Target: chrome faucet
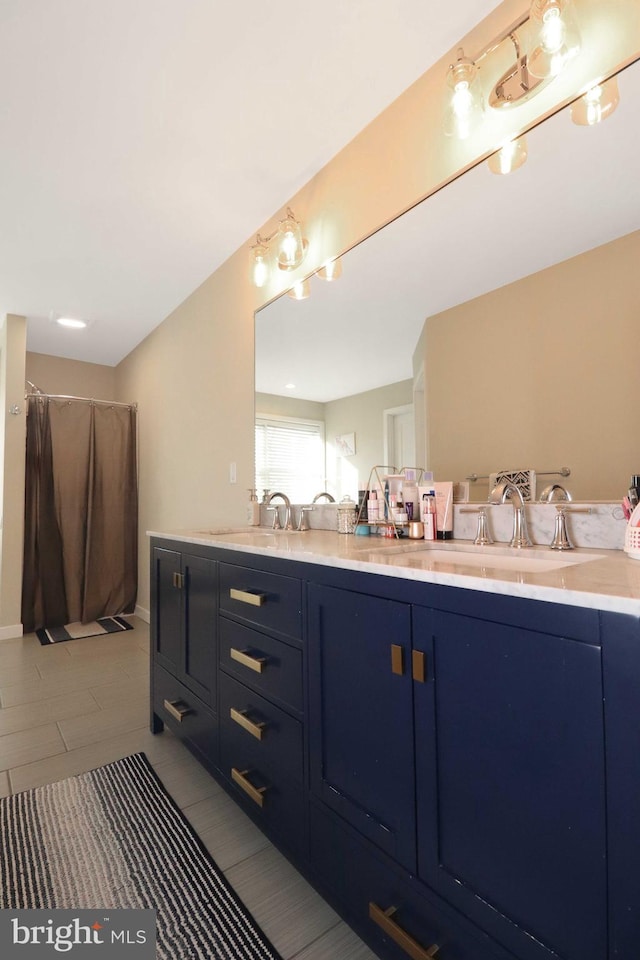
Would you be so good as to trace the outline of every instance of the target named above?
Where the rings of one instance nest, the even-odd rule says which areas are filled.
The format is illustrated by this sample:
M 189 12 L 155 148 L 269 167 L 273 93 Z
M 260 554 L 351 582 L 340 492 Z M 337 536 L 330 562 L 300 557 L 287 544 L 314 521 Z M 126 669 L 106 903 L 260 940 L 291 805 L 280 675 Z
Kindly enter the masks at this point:
M 325 497 L 328 502 L 335 503 L 334 497 L 329 493 L 325 491 L 317 494 L 313 499 L 312 503 L 314 504 L 320 500 Z
M 278 492 L 273 492 L 267 498 L 266 503 L 268 507 L 275 498 L 281 498 L 285 505 L 285 518 L 284 529 L 288 531 L 293 529 L 291 514 L 291 504 L 289 498 L 285 494 Z M 269 508 L 274 511 L 274 519 L 272 529 L 281 529 L 280 523 L 278 506 L 274 506 Z
M 568 490 L 562 485 L 558 483 L 552 483 L 545 487 L 540 494 L 540 502 L 544 502 L 565 501 L 570 502 L 572 497 Z
M 533 545 L 529 537 L 526 518 L 524 502 L 521 492 L 517 486 L 509 481 L 503 481 L 495 485 L 489 496 L 489 502 L 493 504 L 501 504 L 510 500 L 514 508 L 514 521 L 512 537 L 510 546 L 516 548 L 529 547 Z

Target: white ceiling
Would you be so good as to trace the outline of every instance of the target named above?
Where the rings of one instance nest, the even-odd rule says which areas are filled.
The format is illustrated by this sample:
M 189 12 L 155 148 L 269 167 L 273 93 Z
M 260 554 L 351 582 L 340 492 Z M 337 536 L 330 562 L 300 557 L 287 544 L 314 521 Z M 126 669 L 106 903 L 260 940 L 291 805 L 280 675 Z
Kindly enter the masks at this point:
M 0 312 L 28 316 L 28 350 L 115 365 L 344 145 L 491 10 L 497 0 L 460 0 L 445 6 L 436 0 L 324 0 L 323 4 L 213 0 L 0 0 Z M 51 313 L 84 317 L 92 325 L 78 335 L 51 324 Z
M 312 276 L 310 298 L 298 303 L 285 295 L 256 315 L 256 389 L 260 392 L 326 402 L 413 377 L 412 357 L 426 318 L 640 228 L 637 149 L 640 126 L 640 62 L 618 76 L 619 108 L 603 123 L 589 128 L 572 124 L 567 108 L 527 134 L 528 162 L 509 176 L 495 176 L 484 162 L 343 256 L 343 277 L 331 284 Z M 503 335 L 519 337 L 517 316 Z

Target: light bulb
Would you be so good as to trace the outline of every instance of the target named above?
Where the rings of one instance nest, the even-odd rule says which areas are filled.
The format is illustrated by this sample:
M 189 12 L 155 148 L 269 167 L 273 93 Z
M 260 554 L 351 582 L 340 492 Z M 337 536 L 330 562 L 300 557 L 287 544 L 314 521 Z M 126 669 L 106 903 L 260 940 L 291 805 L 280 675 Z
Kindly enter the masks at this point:
M 267 282 L 269 271 L 266 258 L 268 254 L 268 248 L 264 245 L 258 242 L 252 249 L 252 278 L 254 285 L 258 288 L 262 288 Z
M 300 224 L 295 219 L 292 212 L 288 209 L 286 218 L 280 223 L 279 230 L 280 237 L 278 255 L 278 266 L 282 269 L 289 270 L 294 269 L 302 263 L 306 252 L 306 246 L 301 234 Z
M 619 104 L 619 94 L 616 77 L 612 77 L 608 80 L 591 88 L 578 100 L 571 105 L 570 111 L 573 122 L 579 125 L 594 125 L 605 119 L 613 113 Z
M 328 282 L 338 279 L 342 274 L 342 265 L 341 258 L 339 257 L 335 259 L 327 261 L 318 271 L 318 276 Z
M 527 58 L 527 66 L 532 76 L 542 79 L 555 77 L 563 70 L 569 60 L 576 56 L 580 49 L 580 36 L 571 0 L 532 0 L 529 17 L 529 44 L 530 48 Z
M 444 124 L 444 131 L 447 136 L 453 136 L 461 140 L 469 137 L 479 122 L 482 116 L 482 105 L 474 82 L 477 74 L 477 68 L 474 62 L 465 57 L 460 49 L 458 61 L 449 68 L 447 82 L 452 91 L 445 113 Z
M 488 158 L 488 164 L 489 168 L 493 173 L 501 175 L 506 175 L 516 170 L 526 162 L 527 156 L 527 148 L 525 136 L 521 136 L 504 144 L 497 152 Z
M 288 296 L 293 299 L 298 301 L 306 299 L 310 296 L 310 283 L 309 279 L 304 279 L 296 282 L 288 292 Z

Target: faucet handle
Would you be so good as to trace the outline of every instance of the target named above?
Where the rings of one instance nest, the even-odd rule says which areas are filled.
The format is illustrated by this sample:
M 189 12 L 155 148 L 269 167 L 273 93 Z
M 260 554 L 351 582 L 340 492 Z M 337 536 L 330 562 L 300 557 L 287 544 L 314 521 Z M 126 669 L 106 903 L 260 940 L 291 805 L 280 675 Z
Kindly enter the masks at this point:
M 485 505 L 481 505 L 477 508 L 461 508 L 460 513 L 471 513 L 478 514 L 478 522 L 476 534 L 474 541 L 474 545 L 482 546 L 492 544 L 494 541 L 490 534 L 489 529 L 487 513 L 490 504 Z
M 589 507 L 583 508 L 570 507 L 568 503 L 556 504 L 556 512 L 554 534 L 552 541 L 550 545 L 550 549 L 557 550 L 565 550 L 574 549 L 574 545 L 569 537 L 566 524 L 566 513 L 578 513 L 591 514 L 593 510 Z
M 298 521 L 297 530 L 301 532 L 306 531 L 310 528 L 309 527 L 306 521 L 305 514 L 314 510 L 314 507 L 311 505 L 302 505 L 300 508 L 299 520 Z
M 279 516 L 279 510 L 277 505 L 275 506 L 267 506 L 267 512 L 273 512 L 274 516 L 272 527 L 273 530 L 277 530 L 281 529 L 281 526 Z

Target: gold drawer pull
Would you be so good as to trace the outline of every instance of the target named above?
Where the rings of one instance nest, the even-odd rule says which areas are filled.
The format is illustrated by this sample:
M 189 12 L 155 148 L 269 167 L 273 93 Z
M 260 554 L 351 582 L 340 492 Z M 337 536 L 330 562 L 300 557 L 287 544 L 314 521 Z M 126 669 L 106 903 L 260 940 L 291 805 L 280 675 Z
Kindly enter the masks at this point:
M 233 781 L 238 784 L 241 788 L 258 806 L 262 808 L 264 804 L 264 793 L 269 788 L 265 787 L 257 788 L 250 783 L 246 776 L 250 771 L 246 769 L 240 772 L 237 768 L 233 767 L 231 773 Z
M 398 908 L 392 906 L 385 911 L 373 902 L 369 902 L 369 917 L 413 960 L 431 960 L 439 951 L 439 946 L 435 944 L 427 948 L 423 947 L 400 926 L 392 917 Z
M 181 700 L 177 700 L 171 701 L 164 698 L 163 704 L 164 708 L 179 722 L 182 722 L 185 717 L 193 712 L 189 706 Z
M 230 658 L 258 673 L 262 673 L 267 662 L 267 657 L 255 656 L 232 647 L 230 650 Z
M 245 712 L 239 711 L 232 707 L 230 707 L 230 715 L 231 719 L 252 735 L 258 740 L 262 740 L 264 730 L 267 725 L 263 722 L 257 722 L 251 721 Z
M 237 600 L 241 602 L 255 606 L 261 606 L 266 602 L 267 598 L 266 594 L 256 593 L 244 590 L 234 588 L 230 588 L 229 594 L 231 599 Z

